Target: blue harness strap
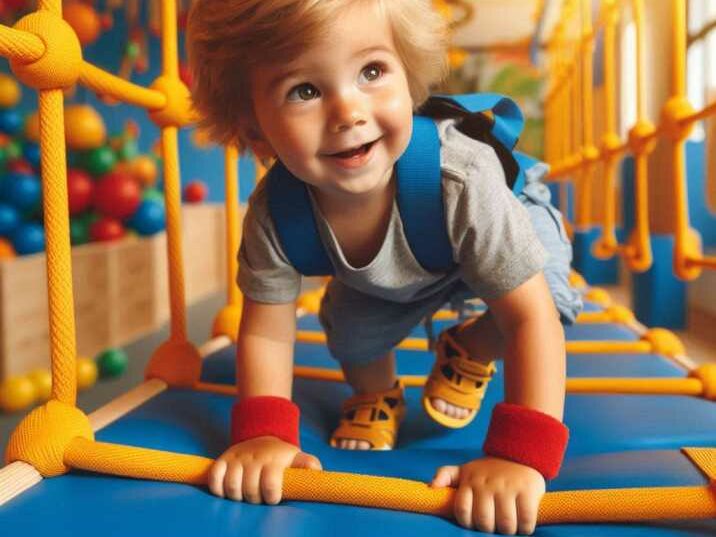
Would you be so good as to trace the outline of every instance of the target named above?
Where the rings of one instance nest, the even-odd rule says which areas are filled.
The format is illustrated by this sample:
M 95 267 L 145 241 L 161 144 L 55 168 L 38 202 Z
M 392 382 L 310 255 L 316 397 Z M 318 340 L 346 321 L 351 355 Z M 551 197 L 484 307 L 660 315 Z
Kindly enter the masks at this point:
M 405 152 L 396 163 L 397 187 L 396 197 L 403 226 L 410 248 L 419 264 L 429 272 L 445 272 L 453 266 L 452 249 L 447 232 L 442 193 L 442 181 L 440 161 L 440 143 L 435 121 L 429 117 L 415 115 L 412 138 Z M 321 241 L 306 185 L 290 173 L 281 162 L 276 162 L 266 177 L 269 210 L 285 254 L 296 270 L 306 276 L 333 275 L 334 268 Z M 489 113 L 491 122 L 489 130 L 493 144 L 498 143 L 511 154 L 519 169 L 516 180 L 511 186 L 513 192 L 519 193 L 525 185 L 525 171 L 539 161 L 513 150 L 523 129 L 524 119 L 518 106 L 510 99 L 499 94 L 436 95 L 432 100 L 446 102 L 453 106 L 453 113 L 465 115 Z
M 397 185 L 396 192 L 398 207 L 408 243 L 416 259 L 423 268 L 431 273 L 445 271 L 452 266 L 452 249 L 446 229 L 442 190 L 442 182 L 440 160 L 440 144 L 436 124 L 432 119 L 415 115 L 412 136 L 407 149 L 396 164 Z
M 270 170 L 265 178 L 269 211 L 285 254 L 295 269 L 301 274 L 307 276 L 316 276 L 333 275 L 334 269 L 321 241 L 312 208 L 306 184 L 298 179 L 279 161 Z

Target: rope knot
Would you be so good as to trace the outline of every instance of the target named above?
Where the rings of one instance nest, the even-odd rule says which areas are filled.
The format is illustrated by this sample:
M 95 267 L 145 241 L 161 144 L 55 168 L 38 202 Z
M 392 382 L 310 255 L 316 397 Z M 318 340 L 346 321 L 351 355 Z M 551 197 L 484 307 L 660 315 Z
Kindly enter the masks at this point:
M 6 452 L 6 464 L 16 461 L 22 461 L 31 465 L 41 474 L 45 477 L 57 476 L 68 472 L 70 468 L 64 463 L 64 455 L 68 446 L 75 438 L 80 437 L 93 440 L 94 436 L 90 423 L 86 415 L 76 407 L 56 400 L 50 400 L 46 404 L 35 409 L 25 417 L 11 435 Z
M 13 72 L 18 79 L 28 86 L 40 90 L 62 89 L 70 87 L 76 83 L 80 76 L 83 59 L 81 47 L 78 37 L 72 27 L 58 15 L 45 10 L 41 10 L 30 14 L 22 18 L 15 24 L 14 28 L 37 35 L 43 42 L 45 46 L 45 52 L 39 59 L 27 63 L 16 60 L 11 60 L 10 65 Z
M 151 88 L 160 92 L 166 96 L 166 105 L 161 109 L 151 110 L 149 114 L 151 119 L 160 127 L 171 126 L 179 128 L 187 125 L 195 121 L 195 113 L 192 107 L 190 93 L 186 85 L 177 77 L 160 76 L 152 83 Z

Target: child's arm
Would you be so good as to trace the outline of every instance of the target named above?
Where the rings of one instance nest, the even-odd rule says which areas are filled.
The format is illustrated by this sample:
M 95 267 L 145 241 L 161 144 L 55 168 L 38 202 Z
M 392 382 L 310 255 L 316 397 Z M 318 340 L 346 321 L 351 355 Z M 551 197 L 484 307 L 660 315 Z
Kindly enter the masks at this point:
M 295 303 L 279 304 L 261 304 L 245 297 L 237 353 L 237 381 L 239 404 L 235 409 L 234 419 L 239 420 L 241 431 L 234 422 L 232 434 L 239 436 L 239 441 L 217 459 L 209 472 L 209 488 L 216 495 L 250 502 L 276 504 L 281 500 L 284 469 L 288 467 L 322 469 L 318 459 L 301 451 L 299 447 L 287 438 L 297 435 L 297 408 L 290 403 L 293 377 L 293 345 L 295 338 Z M 256 423 L 256 414 L 267 413 L 271 419 Z M 252 434 L 248 429 L 261 430 Z M 267 401 L 266 396 L 276 398 Z M 248 415 L 240 416 L 242 411 Z
M 548 436 L 552 427 L 559 432 L 563 411 L 565 387 L 565 346 L 563 330 L 543 275 L 539 273 L 512 291 L 488 303 L 504 341 L 505 395 L 506 402 L 546 414 L 545 419 L 544 437 L 535 442 L 525 438 L 534 451 L 534 445 L 548 444 Z M 461 525 L 487 532 L 531 534 L 535 530 L 538 507 L 545 490 L 545 480 L 542 474 L 533 467 L 502 458 L 487 456 L 458 467 L 452 466 L 440 468 L 433 481 L 433 486 L 456 486 L 455 516 Z

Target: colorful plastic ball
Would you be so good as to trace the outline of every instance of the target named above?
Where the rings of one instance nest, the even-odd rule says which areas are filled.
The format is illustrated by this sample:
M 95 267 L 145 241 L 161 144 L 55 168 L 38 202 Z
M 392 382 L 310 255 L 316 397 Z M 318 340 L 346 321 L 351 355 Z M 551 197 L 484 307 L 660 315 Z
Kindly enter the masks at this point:
M 130 225 L 139 235 L 146 236 L 150 236 L 164 230 L 166 225 L 166 214 L 163 202 L 151 199 L 145 199 L 140 205 L 136 212 L 130 220 Z
M 125 233 L 125 229 L 121 222 L 111 217 L 103 217 L 91 224 L 89 229 L 90 237 L 93 241 L 106 242 L 121 239 Z
M 0 237 L 0 260 L 7 259 L 11 259 L 17 256 L 14 248 L 9 240 Z
M 132 160 L 130 168 L 131 172 L 140 183 L 145 186 L 151 186 L 156 183 L 158 172 L 156 161 L 152 157 L 145 155 L 140 155 Z
M 205 200 L 208 193 L 208 189 L 205 183 L 201 181 L 195 180 L 197 181 L 192 181 L 185 186 L 183 193 L 183 198 L 185 202 L 192 203 L 199 203 Z
M 136 157 L 139 153 L 138 145 L 135 139 L 128 138 L 123 140 L 117 152 L 119 159 L 123 161 L 127 161 L 132 159 Z
M 0 409 L 6 412 L 13 412 L 25 409 L 36 401 L 38 396 L 36 388 L 28 378 L 23 376 L 8 377 L 8 378 L 0 384 Z
M 86 210 L 91 205 L 95 185 L 90 176 L 83 170 L 73 168 L 67 171 L 68 202 L 70 215 L 76 215 Z
M 111 171 L 115 167 L 117 160 L 115 153 L 107 146 L 101 146 L 101 147 L 88 151 L 81 156 L 81 166 L 90 173 L 95 176 L 100 176 Z
M 77 371 L 77 386 L 80 390 L 90 388 L 96 383 L 98 376 L 98 365 L 92 360 L 85 357 L 78 357 L 76 361 Z
M 20 158 L 17 158 L 7 163 L 7 171 L 10 172 L 27 175 L 36 175 L 33 166 L 27 161 Z
M 5 109 L 0 111 L 0 131 L 7 134 L 12 135 L 18 134 L 23 129 L 24 121 L 21 113 L 14 109 Z
M 22 147 L 21 143 L 17 140 L 11 139 L 5 146 L 6 158 L 9 163 L 13 161 L 21 158 L 22 154 Z
M 122 220 L 132 215 L 137 209 L 141 201 L 141 192 L 138 184 L 129 174 L 117 172 L 111 172 L 100 179 L 95 186 L 93 203 L 95 208 L 104 215 Z
M 37 177 L 18 173 L 13 173 L 7 179 L 7 183 L 3 189 L 4 196 L 6 201 L 20 211 L 28 211 L 33 210 L 39 205 L 41 198 L 41 185 Z
M 74 2 L 63 5 L 62 16 L 66 20 L 76 33 L 79 40 L 82 45 L 88 45 L 94 42 L 100 35 L 102 28 L 101 20 L 94 8 L 86 4 L 78 2 Z
M 22 149 L 23 153 L 23 157 L 27 160 L 27 162 L 35 168 L 40 168 L 41 156 L 40 148 L 38 144 L 31 141 L 26 141 L 23 145 Z
M 51 374 L 48 370 L 40 369 L 36 369 L 27 374 L 27 378 L 31 381 L 35 388 L 38 400 L 44 402 L 50 398 L 52 389 L 52 378 Z
M 90 228 L 91 222 L 84 217 L 70 218 L 70 240 L 72 245 L 79 245 L 88 243 L 90 240 Z
M 21 97 L 21 89 L 15 78 L 7 74 L 0 73 L 0 108 L 11 108 L 17 105 Z
M 25 120 L 24 129 L 24 134 L 27 139 L 35 142 L 39 142 L 40 137 L 39 118 L 38 112 L 34 111 L 26 116 Z
M 115 378 L 120 376 L 126 371 L 128 364 L 128 356 L 122 349 L 116 348 L 109 348 L 99 354 L 96 358 L 96 360 L 101 378 Z
M 16 208 L 5 203 L 0 203 L 0 235 L 5 236 L 9 236 L 17 227 L 20 223 L 21 219 L 20 215 Z
M 101 116 L 92 106 L 83 104 L 68 105 L 65 109 L 65 134 L 67 145 L 70 149 L 77 150 L 87 150 L 100 148 L 105 144 L 106 138 L 106 130 L 104 122 Z
M 162 191 L 156 188 L 146 188 L 142 193 L 142 200 L 152 200 L 164 204 L 165 199 L 164 194 Z
M 17 227 L 10 237 L 13 246 L 18 255 L 29 255 L 41 252 L 45 249 L 45 235 L 43 227 L 39 223 L 33 222 L 24 222 Z

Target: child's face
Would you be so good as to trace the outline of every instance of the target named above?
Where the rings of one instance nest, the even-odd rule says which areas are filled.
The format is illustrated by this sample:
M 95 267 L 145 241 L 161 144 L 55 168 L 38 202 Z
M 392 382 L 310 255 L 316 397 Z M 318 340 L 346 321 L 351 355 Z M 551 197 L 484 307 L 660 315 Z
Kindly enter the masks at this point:
M 412 131 L 412 101 L 402 63 L 395 49 L 389 24 L 375 4 L 363 2 L 353 6 L 338 17 L 315 47 L 308 49 L 290 64 L 272 64 L 259 66 L 252 74 L 252 95 L 256 118 L 261 131 L 262 141 L 257 144 L 259 151 L 274 153 L 293 174 L 329 195 L 367 194 L 387 183 L 391 176 L 393 165 L 407 147 Z

